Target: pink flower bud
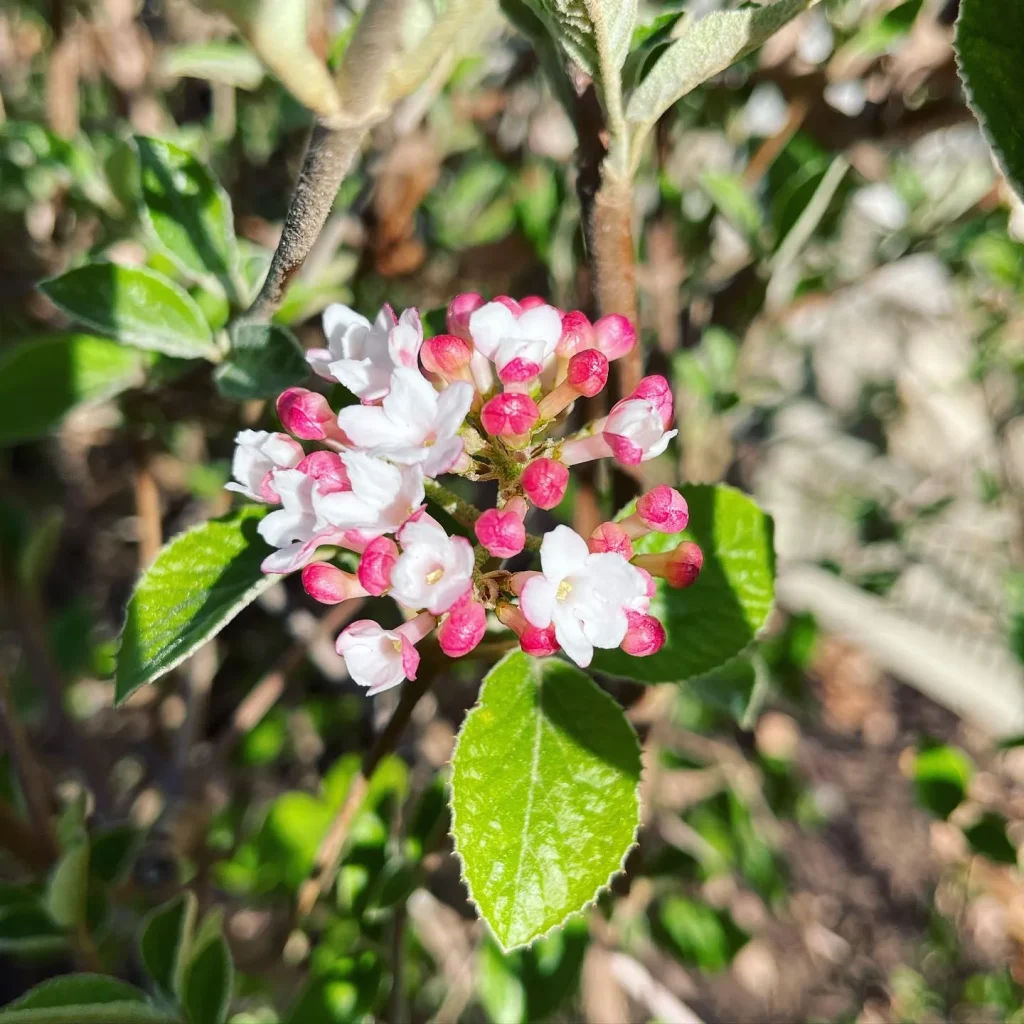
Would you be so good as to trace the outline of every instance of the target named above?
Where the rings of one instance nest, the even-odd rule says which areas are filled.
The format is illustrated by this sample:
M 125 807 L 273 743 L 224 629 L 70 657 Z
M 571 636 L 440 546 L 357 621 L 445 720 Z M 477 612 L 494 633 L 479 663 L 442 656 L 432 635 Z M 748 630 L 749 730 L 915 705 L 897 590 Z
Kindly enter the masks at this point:
M 359 581 L 371 596 L 381 596 L 391 588 L 391 572 L 399 557 L 399 550 L 394 541 L 385 536 L 379 536 L 368 543 L 364 549 L 357 569 Z
M 541 373 L 542 367 L 539 363 L 523 357 L 516 357 L 503 365 L 498 372 L 499 378 L 504 385 L 522 384 L 535 378 Z
M 530 295 L 519 300 L 519 305 L 521 312 L 527 312 L 528 310 L 549 304 L 545 299 L 540 296 L 534 295 Z
M 516 633 L 520 640 L 521 649 L 527 654 L 536 657 L 546 657 L 556 653 L 559 649 L 554 627 L 539 628 L 531 625 L 519 608 L 506 602 L 500 602 L 496 609 L 496 614 L 500 622 Z
M 610 314 L 597 320 L 593 327 L 597 346 L 611 362 L 625 355 L 635 347 L 637 340 L 637 335 L 635 329 L 628 319 L 618 314 Z
M 493 301 L 505 306 L 517 319 L 523 311 L 519 302 L 507 295 L 500 295 L 494 297 Z
M 508 558 L 520 553 L 525 545 L 526 534 L 523 519 L 513 511 L 492 508 L 485 511 L 473 525 L 478 540 L 493 557 Z
M 322 440 L 330 435 L 333 427 L 336 434 L 336 417 L 325 397 L 319 393 L 298 387 L 292 387 L 281 393 L 277 400 L 276 407 L 278 416 L 285 429 L 296 437 L 305 440 Z
M 295 468 L 317 481 L 317 490 L 323 495 L 351 490 L 351 486 L 345 466 L 341 458 L 337 453 L 320 450 L 311 453 L 303 458 Z
M 467 592 L 450 610 L 438 630 L 439 645 L 446 655 L 453 658 L 464 656 L 474 649 L 481 641 L 486 631 L 486 609 Z
M 665 430 L 670 427 L 673 417 L 673 396 L 671 387 L 665 377 L 658 375 L 652 375 L 642 379 L 636 387 L 630 397 L 643 399 L 650 403 L 657 411 L 661 417 Z
M 447 328 L 450 333 L 468 341 L 472 339 L 469 329 L 469 320 L 472 313 L 484 304 L 484 299 L 478 293 L 461 293 L 453 297 L 448 307 L 446 317 Z
M 424 368 L 430 372 L 435 373 L 448 380 L 472 380 L 468 370 L 473 352 L 472 347 L 463 339 L 453 334 L 444 334 L 428 339 L 424 342 L 420 351 L 420 355 Z
M 329 605 L 337 604 L 352 598 L 366 596 L 367 592 L 356 577 L 329 563 L 323 562 L 312 562 L 304 567 L 301 574 L 302 584 L 306 592 L 317 601 Z
M 633 549 L 630 537 L 622 526 L 614 522 L 605 522 L 597 527 L 593 532 L 588 542 L 589 550 L 593 553 L 601 553 L 610 552 L 619 553 L 629 561 L 633 556 Z
M 589 398 L 598 394 L 604 387 L 607 382 L 609 371 L 608 359 L 598 349 L 587 349 L 579 352 L 570 359 L 568 366 L 567 381 L 579 394 Z
M 565 313 L 562 318 L 562 333 L 555 351 L 561 357 L 568 358 L 587 349 L 593 349 L 597 347 L 597 340 L 593 325 L 585 314 L 578 310 Z
M 689 518 L 687 502 L 680 492 L 666 485 L 659 485 L 640 497 L 636 504 L 636 515 L 649 530 L 668 534 L 680 532 L 686 528 Z
M 539 417 L 539 413 L 536 403 L 526 394 L 505 392 L 491 398 L 481 409 L 481 421 L 488 434 L 495 436 L 518 437 L 529 434 Z
M 563 499 L 569 480 L 569 469 L 562 463 L 550 458 L 541 458 L 533 461 L 524 470 L 521 477 L 521 484 L 528 499 L 539 508 L 550 509 L 558 505 Z
M 666 643 L 666 632 L 661 622 L 655 617 L 627 609 L 626 613 L 628 625 L 628 630 L 620 646 L 625 653 L 637 657 L 645 657 L 657 653 Z
M 685 541 L 669 552 L 636 556 L 633 564 L 639 568 L 645 569 L 654 576 L 663 578 L 673 588 L 681 589 L 691 586 L 697 579 L 703 563 L 703 553 L 695 542 Z

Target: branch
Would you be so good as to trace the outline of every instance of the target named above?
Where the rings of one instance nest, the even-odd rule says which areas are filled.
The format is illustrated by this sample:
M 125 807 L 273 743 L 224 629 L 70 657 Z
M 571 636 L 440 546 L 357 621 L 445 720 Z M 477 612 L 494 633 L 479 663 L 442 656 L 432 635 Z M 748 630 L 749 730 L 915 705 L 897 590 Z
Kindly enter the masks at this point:
M 300 269 L 328 217 L 342 181 L 352 165 L 367 133 L 388 115 L 386 98 L 390 72 L 399 48 L 407 0 L 371 0 L 348 47 L 336 78 L 341 100 L 341 112 L 337 117 L 318 118 L 312 133 L 284 223 L 281 237 L 260 293 L 245 316 L 248 321 L 268 322 L 281 304 L 289 281 Z
M 457 522 L 468 529 L 472 529 L 475 523 L 482 514 L 480 510 L 454 493 L 444 486 L 431 479 L 425 479 L 424 484 L 426 496 L 445 511 Z
M 381 760 L 394 749 L 420 699 L 427 693 L 435 678 L 434 673 L 426 672 L 404 685 L 399 703 L 387 724 L 363 759 L 360 771 L 351 784 L 344 803 L 319 846 L 312 875 L 301 887 L 298 896 L 297 916 L 300 921 L 308 916 L 322 893 L 329 890 L 337 873 L 343 849 L 353 822 L 367 793 L 370 779 Z

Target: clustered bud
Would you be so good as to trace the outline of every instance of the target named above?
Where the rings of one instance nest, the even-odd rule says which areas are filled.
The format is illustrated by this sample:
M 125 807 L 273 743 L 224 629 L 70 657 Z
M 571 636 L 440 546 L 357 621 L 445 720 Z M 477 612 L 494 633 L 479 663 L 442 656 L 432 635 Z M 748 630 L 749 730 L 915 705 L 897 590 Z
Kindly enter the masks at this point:
M 681 538 L 669 551 L 647 552 L 641 539 L 652 533 L 678 535 L 688 526 L 687 502 L 679 492 L 663 484 L 642 495 L 624 519 L 600 524 L 587 539 L 560 525 L 538 540 L 526 532 L 530 508 L 553 509 L 565 499 L 572 465 L 604 457 L 632 467 L 664 452 L 672 437 L 673 392 L 663 376 L 646 377 L 607 414 L 566 439 L 561 436 L 566 415 L 577 400 L 594 398 L 608 385 L 609 363 L 629 352 L 638 342 L 633 324 L 619 315 L 605 316 L 593 323 L 580 311 L 561 312 L 538 296 L 493 298 L 467 293 L 455 296 L 447 310 L 447 332 L 425 340 L 418 311 L 383 307 L 372 322 L 343 305 L 332 305 L 323 313 L 327 347 L 306 353 L 314 372 L 349 389 L 359 400 L 336 413 L 319 391 L 292 386 L 275 403 L 284 433 L 245 430 L 237 434 L 230 489 L 276 507 L 260 520 L 259 533 L 274 549 L 262 563 L 265 573 L 300 572 L 305 593 L 323 605 L 388 594 L 406 613 L 406 622 L 391 631 L 368 619 L 351 622 L 336 641 L 352 679 L 373 695 L 415 677 L 420 662 L 416 645 L 434 630 L 441 650 L 451 658 L 466 656 L 482 642 L 492 614 L 530 656 L 549 656 L 560 650 L 583 667 L 590 663 L 595 648 L 619 648 L 636 658 L 656 654 L 666 642 L 664 626 L 650 612 L 657 577 L 673 588 L 691 586 L 704 560 L 699 546 Z M 437 482 L 445 473 L 498 482 L 498 505 L 478 513 Z M 472 530 L 477 543 L 448 533 L 425 509 L 428 495 Z M 499 564 L 527 550 L 539 551 L 539 569 L 511 573 Z M 356 572 L 346 572 L 324 557 L 338 547 L 358 554 Z M 299 441 L 320 445 L 307 452 Z

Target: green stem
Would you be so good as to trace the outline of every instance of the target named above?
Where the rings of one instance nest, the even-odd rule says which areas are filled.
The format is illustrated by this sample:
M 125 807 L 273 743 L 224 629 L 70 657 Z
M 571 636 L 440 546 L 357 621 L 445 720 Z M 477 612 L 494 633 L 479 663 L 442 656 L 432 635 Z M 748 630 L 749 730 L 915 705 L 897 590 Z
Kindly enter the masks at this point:
M 439 506 L 462 526 L 471 529 L 482 512 L 473 505 L 461 498 L 443 485 L 432 479 L 425 479 L 424 484 L 426 494 L 429 499 Z

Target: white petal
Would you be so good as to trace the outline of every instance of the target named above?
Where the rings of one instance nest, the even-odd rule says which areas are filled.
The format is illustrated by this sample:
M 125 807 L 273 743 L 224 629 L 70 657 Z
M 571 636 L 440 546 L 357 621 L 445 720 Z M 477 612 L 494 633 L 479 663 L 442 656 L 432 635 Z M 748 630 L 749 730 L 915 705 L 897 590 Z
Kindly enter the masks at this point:
M 298 513 L 290 512 L 284 509 L 279 509 L 264 517 L 259 523 L 258 532 L 268 544 L 274 547 L 283 547 L 294 541 L 307 541 L 313 527 L 313 519 Z
M 404 447 L 414 442 L 416 438 L 413 433 L 395 422 L 382 407 L 372 406 L 353 405 L 343 408 L 338 415 L 338 425 L 354 445 L 367 449 L 385 451 L 391 448 Z
M 244 486 L 238 483 L 230 482 L 225 485 L 225 489 L 242 494 L 252 500 L 265 503 L 265 499 L 254 493 Z
M 493 302 L 485 304 L 470 315 L 469 327 L 475 348 L 489 358 L 493 359 L 500 343 L 504 337 L 518 337 L 519 334 L 515 317 L 509 309 L 500 303 Z
M 418 311 L 412 307 L 402 313 L 398 323 L 390 332 L 388 350 L 391 362 L 397 367 L 417 368 L 418 355 L 423 339 L 422 325 Z
M 567 602 L 556 603 L 553 618 L 557 640 L 564 651 L 581 669 L 589 666 L 593 656 L 593 644 L 589 641 Z
M 383 460 L 359 451 L 343 452 L 341 456 L 353 490 L 358 497 L 372 505 L 382 507 L 390 503 L 401 489 L 403 480 L 401 471 Z
M 529 623 L 538 628 L 547 628 L 551 623 L 553 609 L 556 602 L 556 585 L 544 577 L 539 575 L 530 578 L 521 591 L 519 605 Z
M 361 399 L 368 401 L 374 401 L 386 395 L 390 384 L 390 376 L 386 369 L 380 367 L 369 358 L 361 359 L 340 359 L 330 363 L 328 369 L 332 376 Z
M 384 400 L 383 408 L 395 425 L 395 430 L 400 431 L 407 437 L 422 440 L 434 429 L 438 406 L 438 394 L 430 383 L 418 370 L 399 368 L 392 373 L 389 395 Z
M 437 438 L 449 437 L 455 434 L 464 421 L 472 403 L 474 395 L 473 386 L 464 381 L 455 381 L 437 396 L 434 427 Z
M 540 554 L 542 567 L 545 577 L 556 585 L 559 581 L 583 568 L 589 553 L 587 543 L 582 537 L 567 526 L 559 525 L 543 537 Z
M 425 450 L 426 457 L 423 461 L 423 470 L 426 477 L 433 478 L 451 470 L 463 452 L 463 442 L 461 437 L 456 436 L 437 441 L 432 447 Z M 405 461 L 414 461 L 410 459 Z
M 351 492 L 336 492 L 315 498 L 315 506 L 318 525 L 335 527 L 339 529 L 372 529 L 379 519 L 379 506 L 366 501 Z
M 672 430 L 664 433 L 662 437 L 652 446 L 647 448 L 640 461 L 646 461 L 656 457 L 661 454 L 666 450 L 671 439 L 677 435 L 678 430 Z
M 443 527 L 428 514 L 424 514 L 405 524 L 397 536 L 398 541 L 404 548 L 411 547 L 425 547 L 435 552 L 439 558 L 446 552 L 449 539 Z
M 561 316 L 556 308 L 548 305 L 531 308 L 520 316 L 517 323 L 520 336 L 524 339 L 543 342 L 545 358 L 553 353 L 560 338 L 562 329 Z
M 353 327 L 360 326 L 368 330 L 371 326 L 367 319 L 343 304 L 335 303 L 327 306 L 324 310 L 322 319 L 324 332 L 327 338 L 330 349 L 338 355 L 345 356 L 350 355 L 341 348 L 343 338 Z
M 336 359 L 334 355 L 328 348 L 315 348 L 306 350 L 305 355 L 307 361 L 315 373 L 321 377 L 332 381 L 336 380 L 330 370 L 330 363 Z

